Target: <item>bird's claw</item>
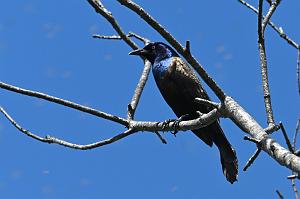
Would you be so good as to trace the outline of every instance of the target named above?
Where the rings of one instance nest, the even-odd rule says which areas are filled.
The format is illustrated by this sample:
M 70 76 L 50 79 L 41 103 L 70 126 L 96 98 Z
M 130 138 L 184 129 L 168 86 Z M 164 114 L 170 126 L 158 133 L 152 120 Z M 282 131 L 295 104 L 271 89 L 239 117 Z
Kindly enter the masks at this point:
M 165 129 L 169 124 L 170 123 L 176 121 L 175 119 L 167 119 L 169 120 L 165 120 L 162 124 L 162 128 Z

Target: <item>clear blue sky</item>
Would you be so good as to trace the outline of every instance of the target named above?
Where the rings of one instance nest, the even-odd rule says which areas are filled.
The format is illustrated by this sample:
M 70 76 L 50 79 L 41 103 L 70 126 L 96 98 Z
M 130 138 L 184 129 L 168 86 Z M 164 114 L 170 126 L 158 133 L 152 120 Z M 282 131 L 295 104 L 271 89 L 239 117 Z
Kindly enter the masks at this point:
M 162 198 L 184 199 L 182 198 L 276 198 L 275 190 L 279 189 L 287 199 L 293 197 L 290 181 L 285 178 L 291 173 L 265 154 L 260 155 L 254 165 L 245 173 L 241 170 L 256 147 L 243 139 L 244 133 L 227 119 L 222 119 L 222 125 L 227 136 L 237 151 L 240 167 L 239 181 L 232 186 L 226 181 L 221 171 L 218 152 L 215 147 L 209 148 L 189 132 L 179 133 L 176 138 L 169 133 L 163 134 L 169 143 L 165 146 L 151 133 L 136 134 L 111 145 L 89 151 L 77 151 L 60 146 L 41 143 L 21 134 L 0 114 L 0 196 L 7 199 L 28 198 L 32 199 L 99 198 L 141 198 L 145 199 Z M 91 37 L 95 33 L 110 35 L 115 33 L 108 23 L 96 13 L 86 1 L 63 0 L 63 1 L 16 0 L 3 2 L 0 11 L 0 80 L 15 85 L 60 97 L 120 116 L 126 116 L 126 107 L 129 102 L 143 66 L 139 58 L 127 56 L 130 49 L 124 42 L 98 40 Z M 172 33 L 181 42 L 190 39 L 192 52 L 205 67 L 209 73 L 221 86 L 253 115 L 261 125 L 266 126 L 265 114 L 262 94 L 257 44 L 256 15 L 235 0 L 227 1 L 162 1 L 158 2 L 138 0 L 142 5 Z M 122 126 L 73 110 L 57 105 L 6 91 L 0 90 L 1 95 L 0 104 L 24 127 L 41 135 L 48 134 L 74 142 L 84 144 L 110 137 L 124 130 Z M 274 107 L 275 119 L 284 123 L 291 138 L 294 132 L 296 121 L 299 116 L 299 98 L 296 85 L 296 50 L 291 47 L 269 28 L 265 31 L 272 97 Z M 175 117 L 160 95 L 151 74 L 136 114 L 136 119 L 159 121 Z M 125 31 L 133 31 L 154 41 L 163 39 L 146 24 L 134 14 L 114 1 L 107 1 L 103 3 L 111 10 Z M 283 1 L 272 19 L 278 24 L 294 39 L 300 43 L 299 18 L 300 1 Z M 281 131 L 273 135 L 285 147 Z M 249 1 L 256 5 L 258 1 Z

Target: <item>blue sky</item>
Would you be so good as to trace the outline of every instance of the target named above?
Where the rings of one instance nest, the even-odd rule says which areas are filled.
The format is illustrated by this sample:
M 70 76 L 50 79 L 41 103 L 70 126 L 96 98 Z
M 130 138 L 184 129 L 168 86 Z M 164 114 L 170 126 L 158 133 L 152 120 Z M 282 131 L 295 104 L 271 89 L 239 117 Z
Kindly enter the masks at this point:
M 241 170 L 256 147 L 243 139 L 244 133 L 227 119 L 222 119 L 222 126 L 227 136 L 237 151 L 240 167 L 239 181 L 233 185 L 227 183 L 221 171 L 218 152 L 215 147 L 209 148 L 189 132 L 180 133 L 176 138 L 169 133 L 163 135 L 168 141 L 168 145 L 162 145 L 155 135 L 148 133 L 141 133 L 131 136 L 111 145 L 89 151 L 78 151 L 55 145 L 44 144 L 31 139 L 19 133 L 4 117 L 0 115 L 0 153 L 1 157 L 0 176 L 0 198 L 59 198 L 160 198 L 189 199 L 204 198 L 274 198 L 276 189 L 280 190 L 286 198 L 292 198 L 293 194 L 290 183 L 286 178 L 290 171 L 281 166 L 265 154 L 261 154 L 253 166 L 246 173 Z M 108 23 L 96 13 L 86 1 L 43 1 L 33 0 L 23 1 L 5 1 L 0 8 L 0 81 L 63 98 L 107 112 L 125 117 L 127 104 L 130 100 L 143 66 L 139 58 L 128 56 L 130 49 L 123 41 L 106 41 L 91 38 L 94 33 L 110 35 L 115 33 Z M 232 96 L 255 117 L 262 126 L 266 126 L 266 121 L 262 93 L 257 45 L 256 16 L 236 1 L 178 1 L 139 1 L 144 7 L 182 43 L 189 38 L 192 52 L 227 93 Z M 1 90 L 0 104 L 25 128 L 42 135 L 48 134 L 77 143 L 91 143 L 114 135 L 124 130 L 122 126 L 67 108 L 40 100 Z M 296 81 L 296 50 L 291 47 L 269 28 L 265 30 L 271 89 L 275 119 L 283 122 L 291 138 L 294 132 L 296 121 L 299 116 L 299 100 Z M 136 114 L 136 119 L 141 120 L 161 121 L 175 116 L 163 100 L 156 86 L 151 73 Z M 132 31 L 148 38 L 153 41 L 164 41 L 159 35 L 134 14 L 114 1 L 102 1 L 121 24 L 125 31 Z M 286 33 L 296 41 L 300 42 L 300 30 L 297 16 L 300 6 L 299 1 L 282 1 L 272 20 L 283 28 Z M 281 132 L 276 132 L 273 137 L 285 146 Z M 257 1 L 248 2 L 256 5 Z

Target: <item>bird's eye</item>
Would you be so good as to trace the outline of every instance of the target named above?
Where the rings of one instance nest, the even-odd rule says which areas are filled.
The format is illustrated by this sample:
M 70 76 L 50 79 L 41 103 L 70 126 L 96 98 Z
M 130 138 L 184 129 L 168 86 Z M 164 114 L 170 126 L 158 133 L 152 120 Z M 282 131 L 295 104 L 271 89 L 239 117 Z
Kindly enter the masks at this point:
M 152 46 L 151 49 L 154 50 L 155 48 L 155 46 Z

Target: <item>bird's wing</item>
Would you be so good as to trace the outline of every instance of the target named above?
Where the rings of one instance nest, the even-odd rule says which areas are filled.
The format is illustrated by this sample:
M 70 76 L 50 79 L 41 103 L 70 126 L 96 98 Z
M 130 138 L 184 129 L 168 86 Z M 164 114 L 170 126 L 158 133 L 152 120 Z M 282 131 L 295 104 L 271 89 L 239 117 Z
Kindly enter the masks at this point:
M 174 57 L 170 65 L 166 74 L 170 80 L 174 80 L 175 83 L 177 88 L 182 94 L 181 96 L 197 111 L 199 111 L 203 113 L 206 113 L 212 110 L 212 107 L 206 106 L 207 105 L 204 106 L 194 101 L 195 98 L 200 98 L 210 100 L 210 99 L 207 93 L 204 89 L 199 79 L 195 73 L 182 59 L 178 57 Z

